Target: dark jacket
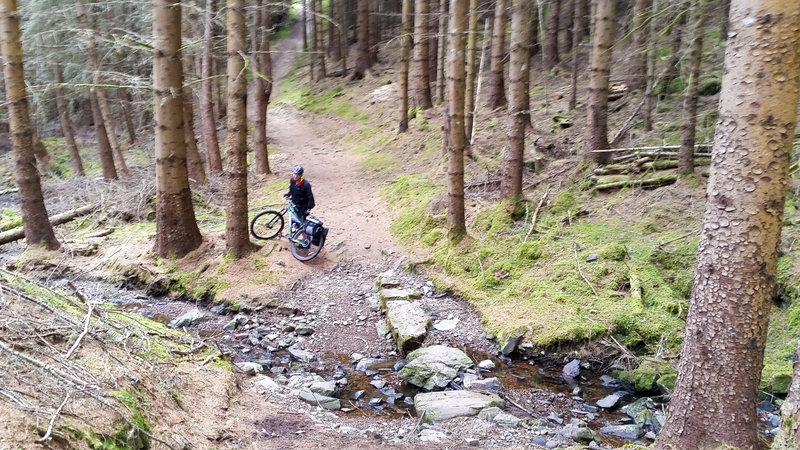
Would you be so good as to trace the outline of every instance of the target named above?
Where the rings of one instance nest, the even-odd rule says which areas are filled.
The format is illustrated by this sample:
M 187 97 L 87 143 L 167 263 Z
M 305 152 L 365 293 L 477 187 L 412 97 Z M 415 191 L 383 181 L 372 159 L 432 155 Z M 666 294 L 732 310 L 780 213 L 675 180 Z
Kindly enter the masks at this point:
M 298 214 L 304 219 L 310 209 L 311 210 L 315 205 L 311 186 L 308 180 L 303 179 L 299 184 L 292 180 L 290 180 L 289 194 L 291 201 L 296 205 Z

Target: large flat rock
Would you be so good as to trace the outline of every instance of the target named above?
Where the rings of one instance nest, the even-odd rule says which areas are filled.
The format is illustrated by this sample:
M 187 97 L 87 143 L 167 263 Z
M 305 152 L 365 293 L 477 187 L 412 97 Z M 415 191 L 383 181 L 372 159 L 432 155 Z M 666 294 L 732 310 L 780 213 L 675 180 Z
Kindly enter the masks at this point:
M 410 300 L 420 298 L 421 294 L 418 292 L 410 290 L 393 288 L 381 289 L 378 296 L 378 305 L 381 310 L 386 310 L 387 302 L 402 300 Z
M 461 416 L 468 416 L 477 415 L 482 409 L 492 407 L 505 408 L 505 404 L 503 399 L 496 395 L 490 395 L 474 392 L 460 390 L 462 391 L 450 391 L 423 393 L 417 394 L 414 398 L 414 404 L 418 415 L 424 415 L 425 420 L 439 421 Z
M 403 355 L 421 346 L 427 335 L 427 331 L 431 324 L 431 319 L 419 304 L 406 301 L 387 301 L 386 322 L 396 343 L 398 349 Z
M 399 375 L 407 382 L 428 390 L 443 389 L 457 376 L 459 372 L 473 365 L 472 360 L 462 351 L 455 348 L 439 345 L 435 345 L 414 350 L 406 358 L 407 364 L 400 370 Z

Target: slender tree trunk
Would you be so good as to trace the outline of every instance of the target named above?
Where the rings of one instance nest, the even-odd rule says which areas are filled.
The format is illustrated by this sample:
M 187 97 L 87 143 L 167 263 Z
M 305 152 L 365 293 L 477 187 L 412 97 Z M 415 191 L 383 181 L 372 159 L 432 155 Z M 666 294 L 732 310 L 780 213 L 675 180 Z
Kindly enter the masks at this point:
M 501 195 L 505 198 L 519 199 L 522 195 L 522 177 L 526 127 L 530 122 L 530 98 L 529 93 L 530 67 L 529 63 L 530 57 L 529 47 L 531 27 L 530 18 L 533 5 L 529 0 L 512 0 L 511 49 L 509 68 L 509 106 L 508 110 L 509 122 L 508 148 L 504 153 L 504 175 L 501 181 Z
M 53 70 L 54 74 L 56 101 L 59 118 L 63 134 L 69 150 L 71 165 L 76 176 L 85 176 L 85 173 L 78 147 L 75 139 L 73 123 L 70 117 L 64 92 L 63 86 L 64 82 L 61 65 L 56 65 Z
M 346 0 L 342 0 L 343 2 L 340 9 L 340 22 L 341 26 L 340 35 L 340 44 L 342 74 L 342 78 L 347 78 L 347 63 L 349 47 L 347 39 L 347 33 L 348 25 L 346 6 Z
M 31 124 L 23 66 L 23 57 L 21 41 L 20 20 L 16 0 L 0 0 L 0 53 L 3 59 L 3 74 L 10 132 L 15 163 L 15 177 L 19 192 L 24 233 L 28 245 L 44 245 L 47 249 L 54 250 L 60 247 L 48 218 L 41 188 L 41 184 L 33 152 L 33 132 Z
M 356 57 L 355 66 L 351 75 L 351 79 L 359 79 L 363 78 L 370 66 L 369 47 L 369 0 L 357 0 L 358 11 L 356 53 Z
M 683 114 L 679 154 L 678 171 L 682 174 L 689 174 L 694 172 L 694 150 L 696 130 L 698 99 L 698 90 L 702 53 L 704 25 L 708 11 L 704 4 L 709 0 L 695 0 L 694 5 L 694 14 L 689 59 L 689 78 L 683 106 Z
M 376 14 L 378 9 L 378 7 L 375 0 L 370 0 L 368 4 L 368 15 L 369 41 L 369 66 L 371 67 L 378 62 L 378 52 L 380 41 L 380 30 L 379 26 L 380 22 Z
M 403 0 L 402 7 L 401 51 L 400 88 L 401 103 L 400 108 L 400 118 L 398 131 L 402 133 L 408 130 L 409 88 L 408 90 L 410 52 L 412 44 L 413 20 L 412 0 Z
M 108 100 L 105 91 L 101 86 L 103 82 L 101 75 L 101 68 L 99 58 L 94 43 L 94 29 L 90 22 L 89 18 L 85 11 L 82 0 L 76 0 L 76 9 L 79 21 L 86 32 L 91 34 L 87 42 L 87 55 L 92 68 L 94 88 L 97 97 L 98 105 L 112 151 L 117 164 L 123 177 L 129 177 L 130 173 L 122 155 L 117 136 L 114 127 L 114 122 L 108 104 Z
M 221 120 L 227 116 L 227 103 L 223 100 L 226 82 L 224 78 L 219 78 L 214 81 L 213 85 L 215 104 L 215 110 L 217 113 L 217 120 Z M 221 74 L 223 71 L 221 67 L 224 67 L 224 61 L 220 57 L 220 62 L 214 57 L 215 71 L 214 69 L 215 74 Z
M 731 0 L 721 0 L 722 4 L 721 23 L 720 40 L 727 40 L 729 27 L 729 16 Z
M 648 16 L 652 16 L 651 5 L 653 0 L 634 0 L 633 21 L 631 52 L 629 52 L 627 85 L 629 90 L 640 90 L 645 87 L 646 81 L 646 72 L 647 62 L 646 58 L 647 50 L 647 25 Z
M 94 125 L 97 137 L 98 152 L 100 159 L 104 180 L 113 180 L 118 179 L 111 148 L 99 108 L 96 93 L 92 90 L 90 97 Z
M 561 0 L 553 0 L 549 2 L 550 7 L 549 16 L 547 45 L 545 49 L 545 69 L 549 71 L 553 69 L 560 61 L 559 52 L 559 44 L 558 39 L 561 4 Z
M 308 41 L 308 16 L 307 12 L 308 6 L 308 2 L 314 0 L 302 0 L 301 5 L 302 3 L 301 12 L 301 20 L 303 25 L 302 29 L 303 51 L 307 52 L 309 48 Z
M 661 85 L 662 87 L 661 92 L 662 97 L 666 94 L 673 80 L 679 76 L 679 72 L 681 56 L 682 40 L 683 27 L 685 26 L 687 14 L 685 11 L 681 11 L 678 18 L 673 24 L 670 30 L 672 42 L 672 53 L 666 66 L 668 70 Z
M 121 88 L 118 91 L 118 98 L 119 96 L 121 110 L 128 134 L 128 142 L 130 148 L 137 144 L 135 128 L 132 118 L 132 116 L 129 105 L 130 103 L 130 95 L 125 89 Z
M 271 173 L 268 156 L 267 137 L 267 120 L 268 102 L 271 91 L 271 58 L 269 51 L 270 7 L 266 0 L 259 0 L 259 7 L 257 12 L 259 16 L 257 29 L 255 31 L 255 38 L 252 46 L 255 50 L 254 61 L 258 72 L 254 78 L 254 97 L 256 116 L 253 126 L 253 149 L 255 164 L 255 173 L 262 175 Z
M 216 119 L 213 108 L 214 99 L 213 88 L 216 82 L 213 78 L 214 72 L 213 47 L 213 19 L 216 12 L 216 0 L 206 0 L 202 62 L 200 105 L 200 112 L 202 131 L 206 154 L 209 164 L 209 172 L 214 175 L 222 173 L 222 164 L 216 127 Z
M 586 145 L 586 151 L 605 149 L 609 147 L 607 132 L 607 113 L 611 52 L 611 46 L 613 42 L 616 0 L 599 0 L 597 4 L 595 34 L 593 41 L 587 112 Z M 611 160 L 612 152 L 591 154 L 595 162 L 599 164 L 605 164 Z
M 341 25 L 339 9 L 340 9 L 340 5 L 339 0 L 329 0 L 328 13 L 331 20 L 338 23 L 329 22 L 328 31 L 328 54 L 333 61 L 339 61 L 342 56 L 342 46 L 340 45 L 341 39 L 340 35 L 341 31 L 340 27 Z
M 430 109 L 433 105 L 430 85 L 429 42 L 428 32 L 429 26 L 429 0 L 416 0 L 414 17 L 415 17 L 414 53 L 412 71 L 412 81 L 414 96 L 414 106 L 418 106 L 423 109 Z
M 570 52 L 572 48 L 572 44 L 574 28 L 574 18 L 575 0 L 566 0 L 566 4 L 562 4 L 561 12 L 560 25 L 564 30 L 564 39 L 559 41 L 560 48 L 559 51 L 562 54 L 566 54 Z
M 644 118 L 644 130 L 648 132 L 653 130 L 653 126 L 652 113 L 655 107 L 656 100 L 655 93 L 655 75 L 657 55 L 657 45 L 656 22 L 655 16 L 658 12 L 658 0 L 654 0 L 652 6 L 653 16 L 648 25 L 648 38 L 647 36 L 648 47 L 646 60 L 647 64 L 645 96 L 645 102 L 643 114 Z
M 247 134 L 246 101 L 247 89 L 243 55 L 246 51 L 245 0 L 227 0 L 227 68 L 228 92 L 227 145 L 228 151 L 226 225 L 226 250 L 236 258 L 240 258 L 252 251 L 248 231 L 248 214 L 247 165 Z
M 184 85 L 183 92 L 183 103 L 182 107 L 183 119 L 183 127 L 187 168 L 189 178 L 196 183 L 201 184 L 205 183 L 206 179 L 206 174 L 197 144 L 197 140 L 194 128 L 194 120 L 193 95 L 191 87 Z
M 429 78 L 433 90 L 431 95 L 435 97 L 436 92 L 435 89 L 438 73 L 438 65 L 440 28 L 439 23 L 441 18 L 441 14 L 437 15 L 437 11 L 441 12 L 440 8 L 441 4 L 440 0 L 428 0 L 429 13 L 428 24 L 428 34 L 429 38 L 427 42 L 429 47 L 428 50 Z
M 179 4 L 174 4 L 174 0 L 153 0 L 153 37 L 154 50 L 153 69 L 155 122 L 156 182 L 157 189 L 156 204 L 156 252 L 162 257 L 182 257 L 199 246 L 202 240 L 195 218 L 188 179 L 184 127 L 185 102 L 182 95 L 183 71 L 180 53 L 181 43 L 181 9 Z
M 322 39 L 322 21 L 318 13 L 318 0 L 311 0 L 309 12 L 311 16 L 312 35 L 311 44 L 311 59 L 313 62 L 312 81 L 319 82 L 325 78 L 325 71 L 324 50 L 321 45 Z
M 468 31 L 466 49 L 465 95 L 465 134 L 469 143 L 473 128 L 475 103 L 476 91 L 475 93 L 476 73 L 477 41 L 479 6 L 478 0 L 470 0 L 468 23 Z
M 580 54 L 580 44 L 582 37 L 583 24 L 585 17 L 585 12 L 583 9 L 584 3 L 580 0 L 574 0 L 574 14 L 572 40 L 572 55 L 571 78 L 571 86 L 569 104 L 569 109 L 574 110 L 577 105 L 577 83 L 579 71 Z M 534 31 L 532 34 L 536 34 Z
M 437 72 L 437 97 L 439 102 L 444 102 L 445 98 L 445 82 L 446 44 L 447 22 L 448 0 L 440 0 L 440 13 L 438 23 L 439 30 L 438 51 L 438 63 L 439 61 Z
M 507 22 L 506 9 L 506 0 L 495 0 L 495 10 L 493 26 L 492 44 L 490 74 L 487 81 L 489 91 L 488 106 L 493 109 L 504 107 L 507 103 L 505 92 L 504 74 L 505 42 L 505 38 Z
M 800 3 L 782 0 L 731 0 L 731 31 L 726 49 L 719 109 L 719 124 L 716 129 L 706 205 L 698 249 L 694 280 L 675 390 L 670 401 L 667 420 L 654 445 L 655 449 L 762 448 L 757 425 L 756 409 L 768 325 L 774 290 L 792 143 L 796 126 L 800 71 Z M 770 49 L 764 53 L 753 49 Z
M 464 124 L 465 52 L 465 34 L 467 27 L 467 12 L 469 0 L 450 0 L 450 17 L 448 55 L 448 68 L 447 72 L 449 112 L 448 118 L 450 137 L 448 144 L 448 212 L 447 216 L 448 228 L 448 237 L 451 242 L 458 242 L 466 233 L 464 193 L 464 153 L 466 145 L 466 138 Z

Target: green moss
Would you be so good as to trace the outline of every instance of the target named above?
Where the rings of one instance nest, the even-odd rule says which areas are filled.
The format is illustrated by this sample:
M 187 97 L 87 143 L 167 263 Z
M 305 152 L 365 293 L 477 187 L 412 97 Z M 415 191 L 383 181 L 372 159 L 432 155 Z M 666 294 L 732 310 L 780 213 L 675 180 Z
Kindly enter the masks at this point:
M 2 211 L 2 215 L 0 215 L 0 231 L 4 231 L 23 226 L 22 225 L 22 219 L 21 215 L 10 209 L 4 208 Z
M 406 175 L 399 178 L 392 184 L 383 189 L 382 195 L 397 215 L 391 226 L 391 232 L 402 241 L 417 243 L 421 238 L 437 226 L 437 219 L 426 213 L 427 206 L 443 188 L 432 183 L 428 178 L 421 175 Z
M 573 193 L 568 191 L 563 191 L 558 194 L 550 207 L 550 212 L 554 214 L 558 214 L 565 213 L 571 210 L 575 212 L 579 204 Z
M 106 435 L 89 431 L 83 432 L 83 436 L 87 442 L 88 446 L 95 450 L 118 450 L 129 449 L 142 450 L 150 448 L 150 439 L 148 435 L 150 431 L 150 426 L 148 421 L 141 410 L 143 403 L 139 395 L 128 391 L 122 390 L 114 393 L 115 397 L 126 406 L 131 413 L 130 422 L 124 422 L 120 429 L 112 435 Z
M 627 249 L 624 245 L 617 243 L 611 243 L 601 248 L 597 255 L 601 258 L 613 261 L 623 261 L 627 256 Z
M 700 82 L 700 86 L 698 88 L 698 94 L 701 96 L 710 96 L 719 93 L 721 86 L 721 79 L 717 78 L 710 78 Z
M 366 124 L 368 116 L 349 103 L 342 91 L 341 87 L 336 87 L 326 92 L 315 91 L 293 73 L 281 82 L 280 94 L 275 102 L 290 104 L 300 109 L 304 109 L 317 113 L 330 113 L 351 120 Z

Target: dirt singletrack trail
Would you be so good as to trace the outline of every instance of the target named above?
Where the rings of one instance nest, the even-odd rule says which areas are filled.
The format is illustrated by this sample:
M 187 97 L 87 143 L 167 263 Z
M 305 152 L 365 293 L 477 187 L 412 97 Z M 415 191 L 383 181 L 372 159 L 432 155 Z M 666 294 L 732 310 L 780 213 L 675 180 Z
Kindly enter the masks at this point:
M 327 117 L 298 110 L 286 104 L 272 104 L 268 114 L 268 129 L 270 144 L 281 151 L 275 158 L 275 171 L 287 179 L 287 188 L 292 166 L 302 165 L 312 186 L 316 204 L 312 214 L 321 219 L 330 230 L 324 249 L 318 257 L 307 265 L 329 268 L 341 259 L 364 261 L 377 261 L 385 249 L 395 250 L 399 248 L 389 232 L 389 217 L 380 197 L 380 187 L 366 179 L 359 169 L 360 158 L 341 146 L 337 137 L 346 135 L 348 129 L 357 130 L 361 125 L 344 123 L 347 119 Z M 280 94 L 280 81 L 289 73 L 302 49 L 301 27 L 296 25 L 291 34 L 273 48 L 273 74 L 275 81 L 272 97 L 273 102 Z

